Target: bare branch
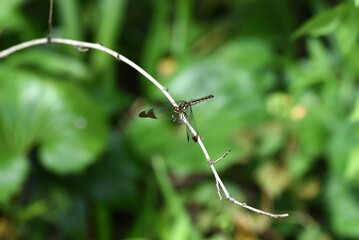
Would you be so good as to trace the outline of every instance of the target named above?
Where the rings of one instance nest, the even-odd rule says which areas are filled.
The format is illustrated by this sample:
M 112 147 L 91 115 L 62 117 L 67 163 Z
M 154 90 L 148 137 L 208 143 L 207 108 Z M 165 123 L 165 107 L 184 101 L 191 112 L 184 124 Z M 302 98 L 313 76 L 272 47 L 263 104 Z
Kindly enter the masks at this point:
M 67 39 L 57 38 L 52 38 L 50 33 L 47 38 L 36 39 L 13 46 L 0 52 L 0 59 L 8 56 L 18 51 L 31 47 L 38 45 L 45 44 L 49 42 L 49 35 L 52 43 L 64 44 L 72 46 L 78 49 L 95 49 L 103 52 L 108 54 L 112 56 L 118 60 L 123 62 L 127 64 L 136 70 L 150 81 L 165 95 L 174 107 L 178 107 L 177 104 L 169 93 L 167 88 L 163 86 L 144 70 L 136 64 L 127 58 L 120 54 L 110 49 L 105 47 L 98 43 L 92 43 L 86 42 Z M 289 216 L 287 214 L 274 214 L 260 210 L 250 206 L 245 203 L 242 203 L 231 197 L 229 193 L 218 174 L 213 164 L 216 163 L 222 159 L 230 152 L 229 148 L 218 160 L 212 161 L 204 145 L 201 137 L 199 135 L 198 139 L 198 143 L 202 150 L 204 154 L 206 159 L 209 164 L 214 176 L 216 181 L 216 185 L 217 189 L 220 199 L 222 198 L 220 193 L 221 191 L 225 194 L 226 199 L 235 204 L 250 210 L 257 213 L 275 218 L 280 218 Z M 183 121 L 188 127 L 194 136 L 198 136 L 198 134 L 190 124 L 186 117 L 184 113 L 179 113 L 183 115 Z M 51 19 L 49 19 L 49 27 L 51 24 Z M 51 33 L 51 28 L 49 28 L 49 32 Z M 52 11 L 50 11 L 50 15 L 52 15 Z

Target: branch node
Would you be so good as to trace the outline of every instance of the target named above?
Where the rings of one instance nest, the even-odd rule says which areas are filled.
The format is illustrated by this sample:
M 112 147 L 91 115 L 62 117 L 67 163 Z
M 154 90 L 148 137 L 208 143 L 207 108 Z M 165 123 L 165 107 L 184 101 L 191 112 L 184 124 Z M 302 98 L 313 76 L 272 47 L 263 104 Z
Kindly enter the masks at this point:
M 47 37 L 47 43 L 51 43 L 51 33 L 48 33 L 46 39 Z
M 80 45 L 76 46 L 75 46 L 78 51 L 82 52 L 86 52 L 90 49 L 89 48 L 82 46 L 78 46 Z
M 120 55 L 119 52 L 116 58 L 117 60 L 122 61 L 121 57 L 121 53 Z

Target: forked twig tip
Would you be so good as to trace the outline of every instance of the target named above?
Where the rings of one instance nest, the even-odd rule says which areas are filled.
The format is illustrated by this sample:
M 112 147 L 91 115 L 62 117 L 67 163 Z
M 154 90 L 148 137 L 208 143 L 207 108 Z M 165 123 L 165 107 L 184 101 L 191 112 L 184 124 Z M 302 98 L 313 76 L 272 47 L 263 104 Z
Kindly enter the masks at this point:
M 226 157 L 231 151 L 231 148 L 227 148 L 229 149 L 220 157 L 216 160 L 214 161 L 210 161 L 210 164 L 214 164 L 220 161 Z
M 290 215 L 286 213 L 284 214 L 275 214 L 275 218 L 282 218 L 287 217 Z

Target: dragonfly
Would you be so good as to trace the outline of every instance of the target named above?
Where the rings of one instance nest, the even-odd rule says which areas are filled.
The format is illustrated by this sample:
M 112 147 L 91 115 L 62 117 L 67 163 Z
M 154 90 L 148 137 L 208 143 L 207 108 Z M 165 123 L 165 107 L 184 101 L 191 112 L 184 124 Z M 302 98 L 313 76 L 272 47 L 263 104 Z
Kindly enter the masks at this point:
M 161 107 L 153 108 L 143 111 L 139 115 L 139 117 L 144 118 L 161 119 L 159 118 L 170 119 L 179 125 L 183 125 L 185 117 L 187 120 L 197 133 L 198 133 L 193 115 L 192 106 L 204 101 L 210 99 L 214 97 L 213 95 L 208 95 L 203 97 L 186 101 L 184 100 L 177 102 L 177 107 L 170 105 L 172 104 Z M 198 134 L 196 135 L 193 134 L 187 125 L 186 126 L 187 140 L 189 141 L 190 135 L 194 142 L 198 142 Z

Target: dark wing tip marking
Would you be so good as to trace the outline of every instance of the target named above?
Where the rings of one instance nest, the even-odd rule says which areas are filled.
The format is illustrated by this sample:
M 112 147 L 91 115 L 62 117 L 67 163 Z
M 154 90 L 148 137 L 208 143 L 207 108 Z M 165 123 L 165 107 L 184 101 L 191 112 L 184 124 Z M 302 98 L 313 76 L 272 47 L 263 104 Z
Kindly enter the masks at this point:
M 139 117 L 144 118 L 148 117 L 147 116 L 147 115 L 146 111 L 143 111 L 139 113 Z
M 139 117 L 144 118 L 150 118 L 157 119 L 157 118 L 153 110 L 154 109 L 149 109 L 151 110 L 145 111 L 140 112 Z

